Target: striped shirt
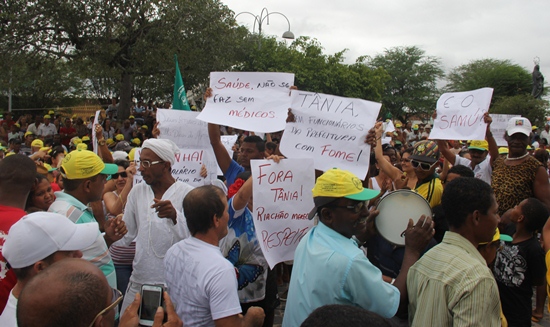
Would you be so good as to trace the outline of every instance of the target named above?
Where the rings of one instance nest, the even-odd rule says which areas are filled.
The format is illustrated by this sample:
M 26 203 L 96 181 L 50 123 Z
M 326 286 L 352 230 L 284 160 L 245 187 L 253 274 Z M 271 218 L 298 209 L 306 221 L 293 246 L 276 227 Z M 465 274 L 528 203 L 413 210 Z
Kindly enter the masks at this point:
M 411 327 L 420 326 L 481 326 L 486 327 L 501 326 L 500 313 L 500 303 L 498 289 L 492 274 L 485 261 L 475 246 L 465 238 L 456 233 L 447 231 L 442 242 L 429 251 L 410 268 L 407 278 L 407 284 L 409 300 L 409 320 Z
M 47 211 L 58 213 L 67 217 L 76 224 L 80 224 L 94 222 L 96 221 L 90 209 L 84 204 L 72 196 L 64 192 L 55 192 L 56 199 Z M 112 288 L 116 288 L 117 284 L 116 275 L 113 262 L 109 253 L 107 245 L 99 229 L 98 230 L 98 236 L 95 242 L 89 247 L 82 250 L 83 256 L 82 258 L 94 264 L 102 270 Z

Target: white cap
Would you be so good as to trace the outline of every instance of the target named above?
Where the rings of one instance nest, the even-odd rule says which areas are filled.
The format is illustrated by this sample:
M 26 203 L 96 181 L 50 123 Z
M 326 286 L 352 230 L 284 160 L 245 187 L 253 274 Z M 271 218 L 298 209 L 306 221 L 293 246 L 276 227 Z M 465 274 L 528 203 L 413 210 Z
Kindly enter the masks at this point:
M 112 154 L 113 160 L 128 160 L 128 153 L 124 151 L 114 151 Z
M 512 117 L 508 122 L 506 130 L 507 134 L 510 136 L 516 133 L 522 133 L 529 137 L 531 133 L 532 129 L 531 123 L 530 122 L 527 118 L 521 117 Z
M 63 215 L 45 212 L 35 212 L 23 217 L 11 227 L 2 248 L 2 254 L 12 268 L 22 268 L 30 266 L 58 251 L 71 251 L 82 250 L 92 245 L 98 237 L 99 227 L 97 223 L 76 224 Z

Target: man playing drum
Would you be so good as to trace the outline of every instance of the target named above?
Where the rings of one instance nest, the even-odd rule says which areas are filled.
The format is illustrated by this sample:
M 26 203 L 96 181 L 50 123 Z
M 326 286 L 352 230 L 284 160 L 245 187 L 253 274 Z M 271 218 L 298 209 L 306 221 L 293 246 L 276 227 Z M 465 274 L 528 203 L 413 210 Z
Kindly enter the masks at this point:
M 348 171 L 335 168 L 326 172 L 317 179 L 313 192 L 315 207 L 308 216 L 311 220 L 317 213 L 320 223 L 309 231 L 299 243 L 295 253 L 295 262 L 290 284 L 283 326 L 299 326 L 316 308 L 329 304 L 344 304 L 358 306 L 388 318 L 394 316 L 398 310 L 406 311 L 408 301 L 406 283 L 408 270 L 418 259 L 434 233 L 431 217 L 422 216 L 414 226 L 411 218 L 405 232 L 405 254 L 400 273 L 392 284 L 384 282 L 380 270 L 370 263 L 359 246 L 365 242 L 373 226 L 367 229 L 367 219 L 370 224 L 378 211 L 367 211 L 367 202 L 378 195 L 379 191 L 363 188 L 360 179 Z

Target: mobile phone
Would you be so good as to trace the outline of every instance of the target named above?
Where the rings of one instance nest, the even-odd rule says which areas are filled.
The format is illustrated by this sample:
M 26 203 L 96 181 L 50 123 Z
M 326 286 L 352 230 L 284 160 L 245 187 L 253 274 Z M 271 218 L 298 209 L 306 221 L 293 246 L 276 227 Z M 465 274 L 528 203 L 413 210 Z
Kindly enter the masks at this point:
M 141 302 L 139 312 L 139 318 L 140 316 L 139 324 L 145 326 L 152 326 L 153 324 L 155 314 L 159 306 L 163 306 L 163 297 L 164 287 L 160 285 L 150 285 L 144 284 L 141 289 Z

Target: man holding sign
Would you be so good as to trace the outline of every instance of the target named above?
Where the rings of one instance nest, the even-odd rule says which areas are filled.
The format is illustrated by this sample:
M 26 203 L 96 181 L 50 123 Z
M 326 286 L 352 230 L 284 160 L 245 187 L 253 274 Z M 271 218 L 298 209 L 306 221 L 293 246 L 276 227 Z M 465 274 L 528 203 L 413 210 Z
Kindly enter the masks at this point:
M 434 233 L 431 217 L 420 217 L 415 227 L 411 218 L 405 232 L 405 254 L 400 273 L 391 285 L 383 281 L 381 271 L 370 263 L 359 246 L 366 240 L 367 220 L 372 221 L 377 213 L 367 211 L 367 201 L 377 196 L 379 192 L 363 188 L 361 180 L 348 171 L 335 168 L 329 170 L 319 177 L 312 191 L 315 205 L 309 216 L 311 220 L 316 213 L 319 217 L 319 224 L 303 237 L 295 251 L 295 262 L 291 279 L 283 326 L 299 326 L 316 308 L 329 304 L 343 304 L 361 307 L 379 314 L 387 318 L 394 316 L 399 308 L 406 311 L 407 299 L 406 277 L 409 269 L 418 259 Z

